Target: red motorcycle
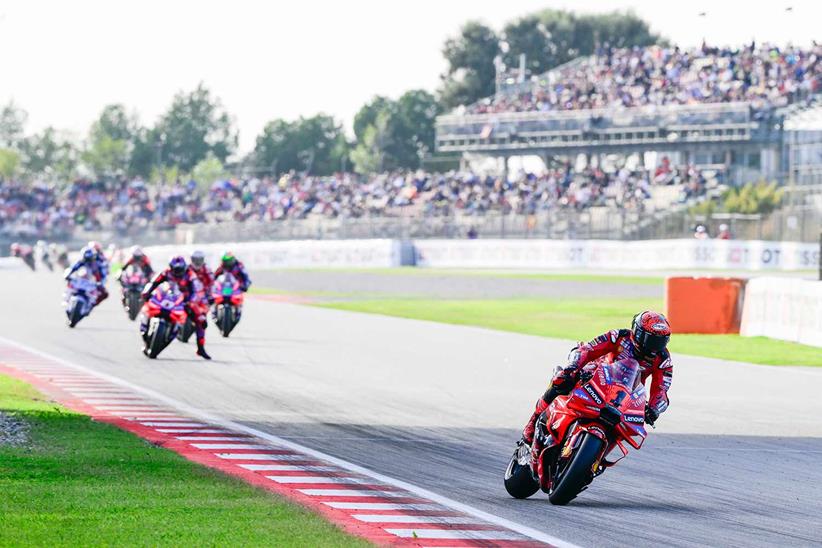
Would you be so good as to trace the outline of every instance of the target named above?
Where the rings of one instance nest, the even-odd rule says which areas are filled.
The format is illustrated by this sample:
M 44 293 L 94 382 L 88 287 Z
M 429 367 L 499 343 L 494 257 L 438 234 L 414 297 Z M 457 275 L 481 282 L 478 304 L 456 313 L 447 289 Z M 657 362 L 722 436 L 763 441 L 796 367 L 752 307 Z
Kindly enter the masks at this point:
M 138 316 L 143 305 L 142 294 L 143 289 L 148 280 L 140 268 L 130 267 L 127 271 L 122 272 L 119 278 L 121 284 L 122 296 L 122 303 L 130 320 L 134 321 Z
M 174 284 L 164 284 L 155 290 L 142 309 L 145 318 L 141 325 L 141 330 L 145 328 L 142 334 L 144 344 L 143 353 L 153 360 L 175 339 L 177 332 L 185 322 L 187 316 L 184 303 L 184 296 Z
M 223 337 L 228 337 L 240 320 L 244 298 L 244 294 L 238 279 L 229 273 L 225 273 L 216 280 L 212 286 L 212 295 L 214 303 L 214 311 L 213 316 L 217 327 Z
M 513 455 L 505 474 L 505 488 L 512 497 L 521 499 L 528 498 L 540 489 L 547 493 L 551 504 L 564 505 L 571 501 L 597 477 L 628 454 L 627 445 L 639 450 L 647 434 L 644 427 L 645 389 L 641 381 L 640 367 L 636 360 L 627 358 L 611 363 L 600 361 L 584 369 L 569 394 L 556 397 L 549 407 L 538 419 L 533 447 L 521 443 Z

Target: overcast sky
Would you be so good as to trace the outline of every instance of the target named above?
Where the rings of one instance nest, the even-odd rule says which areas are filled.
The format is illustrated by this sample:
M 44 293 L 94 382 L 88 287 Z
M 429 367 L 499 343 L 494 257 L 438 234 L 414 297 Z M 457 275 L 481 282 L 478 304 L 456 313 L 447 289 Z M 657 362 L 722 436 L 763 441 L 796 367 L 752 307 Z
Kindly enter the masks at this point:
M 442 43 L 468 19 L 479 19 L 498 29 L 510 19 L 547 7 L 592 11 L 630 8 L 649 21 L 653 29 L 683 46 L 698 45 L 703 38 L 720 45 L 738 45 L 751 40 L 810 44 L 813 39 L 822 40 L 822 1 L 652 0 L 647 1 L 445 0 L 320 0 L 277 1 L 145 0 L 138 2 L 75 0 L 70 1 L 0 0 L 0 104 L 12 99 L 29 111 L 29 132 L 50 125 L 83 134 L 105 104 L 119 102 L 137 111 L 143 124 L 151 124 L 168 105 L 175 91 L 192 89 L 202 80 L 220 99 L 237 120 L 243 152 L 251 148 L 258 132 L 268 120 L 324 112 L 340 118 L 348 128 L 357 109 L 376 93 L 396 97 L 409 88 L 436 89 L 445 64 L 441 54 Z

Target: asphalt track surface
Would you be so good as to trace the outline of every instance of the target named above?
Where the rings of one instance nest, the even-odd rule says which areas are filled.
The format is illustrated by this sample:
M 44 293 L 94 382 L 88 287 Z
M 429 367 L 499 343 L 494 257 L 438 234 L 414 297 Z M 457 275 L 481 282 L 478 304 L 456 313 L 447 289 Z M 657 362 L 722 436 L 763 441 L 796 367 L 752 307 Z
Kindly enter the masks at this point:
M 817 546 L 822 538 L 822 471 L 821 370 L 746 365 L 677 355 L 671 407 L 643 447 L 605 474 L 568 507 L 553 507 L 542 494 L 522 502 L 507 497 L 501 479 L 522 422 L 526 419 L 552 365 L 565 359 L 568 342 L 473 328 L 359 314 L 250 299 L 235 335 L 224 340 L 210 330 L 209 349 L 216 360 L 207 363 L 195 358 L 192 346 L 175 343 L 156 362 L 140 355 L 137 330 L 112 297 L 74 330 L 66 328 L 60 304 L 62 286 L 55 275 L 2 272 L 0 276 L 5 313 L 0 318 L 1 334 L 21 343 L 159 392 L 187 404 L 294 441 L 582 546 Z

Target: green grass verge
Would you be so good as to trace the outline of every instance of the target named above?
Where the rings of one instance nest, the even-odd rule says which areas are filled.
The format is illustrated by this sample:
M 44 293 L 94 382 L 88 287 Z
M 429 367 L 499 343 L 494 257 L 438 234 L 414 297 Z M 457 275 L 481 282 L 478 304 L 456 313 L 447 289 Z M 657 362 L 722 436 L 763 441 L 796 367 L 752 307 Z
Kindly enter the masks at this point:
M 0 409 L 14 414 L 30 424 L 30 443 L 22 447 L 0 447 L 0 546 L 367 546 L 365 542 L 348 535 L 320 517 L 281 498 L 210 469 L 190 462 L 170 451 L 156 447 L 133 435 L 66 410 L 46 400 L 28 384 L 0 375 Z
M 443 300 L 413 299 L 375 299 L 356 301 L 321 303 L 316 306 L 352 311 L 362 312 L 464 325 L 469 325 L 540 336 L 577 340 L 587 340 L 607 330 L 622 326 L 628 327 L 631 318 L 636 312 L 646 309 L 662 310 L 662 299 L 569 299 Z M 742 337 L 735 335 L 689 335 L 673 335 L 670 347 L 671 352 L 770 365 L 793 365 L 822 366 L 822 353 L 818 348 L 762 337 Z

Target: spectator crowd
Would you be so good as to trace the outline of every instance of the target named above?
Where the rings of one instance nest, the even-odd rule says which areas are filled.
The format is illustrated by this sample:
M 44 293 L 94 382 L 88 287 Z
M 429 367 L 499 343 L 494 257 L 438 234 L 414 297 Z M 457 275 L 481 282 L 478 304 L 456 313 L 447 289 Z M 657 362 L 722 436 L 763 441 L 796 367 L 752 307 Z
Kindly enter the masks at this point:
M 740 49 L 710 47 L 704 43 L 700 48 L 686 49 L 658 46 L 623 48 L 602 47 L 592 56 L 580 62 L 573 62 L 558 68 L 523 92 L 499 95 L 484 99 L 466 108 L 468 113 L 481 113 L 523 111 L 562 111 L 601 108 L 626 108 L 653 105 L 686 105 L 710 103 L 750 102 L 754 109 L 783 106 L 798 98 L 817 92 L 822 86 L 822 45 L 816 44 L 806 49 L 790 46 L 782 48 L 767 44 L 751 44 Z
M 138 234 L 146 229 L 171 229 L 182 223 L 265 221 L 313 218 L 345 218 L 406 216 L 477 215 L 493 212 L 530 214 L 557 208 L 582 209 L 593 206 L 609 206 L 642 211 L 654 185 L 682 184 L 683 196 L 688 197 L 702 193 L 705 187 L 705 177 L 691 165 L 676 169 L 664 158 L 655 170 L 621 168 L 607 171 L 595 166 L 576 171 L 569 165 L 552 168 L 540 174 L 519 172 L 497 177 L 464 170 L 432 175 L 421 171 L 384 173 L 370 176 L 342 173 L 327 177 L 290 173 L 277 178 L 245 178 L 222 180 L 204 189 L 194 181 L 167 184 L 148 184 L 141 180 L 121 180 L 105 182 L 76 181 L 63 187 L 36 184 L 28 186 L 14 182 L 0 182 L 0 234 L 20 238 L 68 238 L 77 226 L 87 231 L 110 230 L 121 235 Z

